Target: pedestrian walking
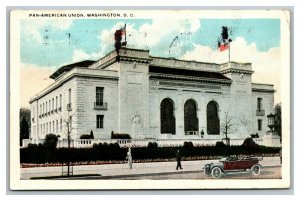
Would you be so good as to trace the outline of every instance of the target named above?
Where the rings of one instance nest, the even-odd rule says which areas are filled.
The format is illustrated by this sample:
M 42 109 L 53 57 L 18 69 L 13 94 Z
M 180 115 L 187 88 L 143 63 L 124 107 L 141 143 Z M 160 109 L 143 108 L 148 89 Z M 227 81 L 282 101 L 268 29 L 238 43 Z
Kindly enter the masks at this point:
M 181 157 L 180 150 L 177 150 L 176 158 L 177 162 L 177 165 L 176 170 L 178 170 L 178 168 L 183 169 L 181 165 Z
M 132 161 L 131 148 L 128 148 L 127 157 L 126 158 L 128 161 L 129 169 L 132 169 Z
M 204 132 L 205 131 L 201 130 L 201 138 L 205 137 L 204 136 Z

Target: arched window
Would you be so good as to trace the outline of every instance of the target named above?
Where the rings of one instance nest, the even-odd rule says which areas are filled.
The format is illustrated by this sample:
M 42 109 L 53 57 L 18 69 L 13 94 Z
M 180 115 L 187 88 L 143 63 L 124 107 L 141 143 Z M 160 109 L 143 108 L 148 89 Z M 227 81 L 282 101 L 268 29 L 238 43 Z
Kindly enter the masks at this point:
M 189 135 L 190 134 L 195 134 L 195 131 L 199 131 L 198 124 L 197 110 L 197 106 L 194 100 L 192 99 L 190 99 L 186 101 L 184 107 L 184 128 L 185 134 Z
M 218 106 L 217 102 L 213 101 L 210 101 L 207 105 L 207 134 L 215 135 L 220 134 L 220 121 L 218 113 Z
M 174 105 L 173 101 L 169 98 L 166 98 L 161 102 L 160 107 L 161 127 L 161 134 L 175 134 L 176 127 L 175 124 Z

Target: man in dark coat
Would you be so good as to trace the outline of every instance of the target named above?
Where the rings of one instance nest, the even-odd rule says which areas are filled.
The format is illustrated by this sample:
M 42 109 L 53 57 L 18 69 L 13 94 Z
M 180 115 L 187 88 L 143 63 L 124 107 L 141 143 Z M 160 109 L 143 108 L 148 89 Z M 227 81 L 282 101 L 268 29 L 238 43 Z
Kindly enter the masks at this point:
M 181 157 L 180 150 L 177 150 L 176 158 L 177 162 L 177 165 L 176 170 L 178 170 L 178 168 L 183 169 L 181 165 Z

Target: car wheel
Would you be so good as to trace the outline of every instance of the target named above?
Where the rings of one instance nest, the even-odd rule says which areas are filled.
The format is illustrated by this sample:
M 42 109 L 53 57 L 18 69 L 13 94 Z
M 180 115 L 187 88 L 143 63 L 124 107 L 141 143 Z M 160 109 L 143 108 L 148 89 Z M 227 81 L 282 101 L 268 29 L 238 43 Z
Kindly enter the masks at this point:
M 256 164 L 257 165 L 254 165 L 251 167 L 251 171 L 253 175 L 259 175 L 260 173 L 260 166 Z
M 221 177 L 222 175 L 222 171 L 220 167 L 214 167 L 212 170 L 211 175 L 212 173 L 213 178 L 216 178 L 217 179 Z

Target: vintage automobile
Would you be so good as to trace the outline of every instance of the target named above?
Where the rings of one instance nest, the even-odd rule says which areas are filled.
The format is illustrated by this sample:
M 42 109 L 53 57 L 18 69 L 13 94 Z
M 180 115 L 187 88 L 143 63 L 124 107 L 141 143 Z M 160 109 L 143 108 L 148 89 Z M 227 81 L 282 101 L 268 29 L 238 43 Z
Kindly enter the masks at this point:
M 226 174 L 246 172 L 252 172 L 253 175 L 259 175 L 260 173 L 261 166 L 258 162 L 262 160 L 262 157 L 244 157 L 239 159 L 236 157 L 226 157 L 220 159 L 219 162 L 211 163 L 205 165 L 203 169 L 204 169 L 204 173 L 209 176 L 212 175 L 213 178 L 219 178 L 223 175 L 221 174 Z

